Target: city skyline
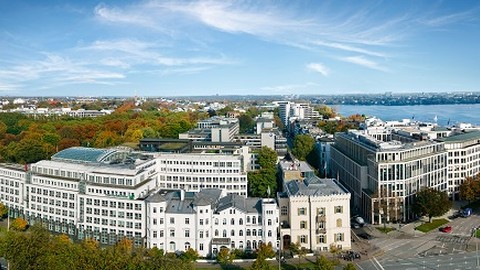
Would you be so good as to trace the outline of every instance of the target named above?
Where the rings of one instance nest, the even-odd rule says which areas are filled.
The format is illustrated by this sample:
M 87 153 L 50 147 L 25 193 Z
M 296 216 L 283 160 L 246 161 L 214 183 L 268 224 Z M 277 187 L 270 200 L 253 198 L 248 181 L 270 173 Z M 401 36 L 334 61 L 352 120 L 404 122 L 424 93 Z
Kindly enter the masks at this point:
M 480 53 L 476 47 L 480 34 L 480 4 L 474 1 L 413 1 L 391 2 L 369 1 L 363 2 L 307 1 L 301 2 L 279 1 L 236 1 L 232 2 L 210 1 L 89 1 L 85 2 L 65 1 L 19 1 L 11 2 L 1 1 L 4 16 L 0 19 L 0 95 L 23 96 L 165 96 L 257 94 L 273 95 L 296 94 L 353 94 L 357 93 L 465 91 L 477 91 L 479 72 L 476 68 Z

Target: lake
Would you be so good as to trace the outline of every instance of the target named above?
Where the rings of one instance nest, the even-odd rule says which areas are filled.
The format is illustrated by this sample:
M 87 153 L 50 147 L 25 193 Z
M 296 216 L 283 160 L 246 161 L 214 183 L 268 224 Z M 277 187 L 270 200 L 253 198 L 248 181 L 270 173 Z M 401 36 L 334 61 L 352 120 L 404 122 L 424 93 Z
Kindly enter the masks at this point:
M 333 105 L 332 107 L 343 116 L 348 116 L 354 114 L 364 114 L 367 116 L 376 116 L 376 117 L 386 121 L 392 120 L 411 119 L 428 122 L 434 122 L 434 118 L 437 117 L 437 123 L 442 126 L 448 125 L 448 123 L 451 125 L 462 122 L 476 125 L 480 125 L 480 104 L 460 104 L 456 105 L 427 105 L 405 106 L 385 106 L 375 105 L 371 106 L 353 105 Z

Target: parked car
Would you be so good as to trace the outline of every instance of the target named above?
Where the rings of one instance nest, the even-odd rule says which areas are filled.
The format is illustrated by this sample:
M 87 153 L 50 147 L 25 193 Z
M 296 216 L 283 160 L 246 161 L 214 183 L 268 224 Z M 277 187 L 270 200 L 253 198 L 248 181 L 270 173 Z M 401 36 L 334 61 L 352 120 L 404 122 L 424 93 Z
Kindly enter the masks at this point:
M 440 231 L 446 233 L 450 233 L 452 231 L 452 227 L 450 226 L 447 226 L 440 228 Z
M 462 210 L 461 213 L 461 217 L 465 217 L 464 218 L 471 216 L 472 212 L 472 209 L 470 208 L 466 208 Z

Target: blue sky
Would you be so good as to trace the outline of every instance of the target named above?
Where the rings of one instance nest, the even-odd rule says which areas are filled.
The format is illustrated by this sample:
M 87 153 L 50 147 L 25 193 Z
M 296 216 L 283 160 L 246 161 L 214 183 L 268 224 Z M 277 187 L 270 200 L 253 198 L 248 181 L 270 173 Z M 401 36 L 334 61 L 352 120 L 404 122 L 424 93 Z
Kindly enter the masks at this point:
M 472 0 L 444 1 L 306 1 L 167 1 L 16 1 L 0 0 L 0 95 L 46 96 L 164 96 L 252 94 L 335 94 L 401 92 L 478 91 L 480 83 L 480 2 Z

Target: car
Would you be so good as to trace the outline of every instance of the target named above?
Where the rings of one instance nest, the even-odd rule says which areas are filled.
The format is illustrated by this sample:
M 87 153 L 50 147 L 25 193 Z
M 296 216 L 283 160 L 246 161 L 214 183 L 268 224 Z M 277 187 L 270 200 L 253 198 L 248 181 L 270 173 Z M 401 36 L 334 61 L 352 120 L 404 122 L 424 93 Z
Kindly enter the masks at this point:
M 440 228 L 440 231 L 446 233 L 450 233 L 452 231 L 452 227 L 450 226 L 447 226 Z
M 363 234 L 359 234 L 358 236 L 364 239 L 369 240 L 373 239 L 373 236 L 370 235 L 366 233 L 361 233 Z
M 360 224 L 359 224 L 355 222 L 351 222 L 351 228 L 353 228 L 357 229 L 361 227 Z

